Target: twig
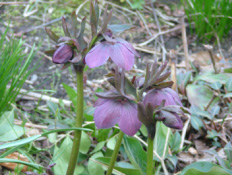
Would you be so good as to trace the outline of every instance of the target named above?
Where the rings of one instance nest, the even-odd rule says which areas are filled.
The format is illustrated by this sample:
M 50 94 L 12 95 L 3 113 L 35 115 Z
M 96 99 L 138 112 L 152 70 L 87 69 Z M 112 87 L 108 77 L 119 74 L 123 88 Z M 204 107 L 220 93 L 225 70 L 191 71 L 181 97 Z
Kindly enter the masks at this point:
M 187 118 L 188 118 L 184 125 L 182 132 L 181 139 L 180 150 L 183 148 L 185 140 L 186 132 L 187 134 L 187 129 L 191 119 L 191 116 L 188 114 L 186 114 Z
M 106 4 L 112 5 L 112 6 L 120 9 L 128 12 L 134 15 L 136 15 L 136 13 L 128 9 L 121 6 L 120 6 L 108 1 L 105 1 Z
M 149 35 L 152 36 L 152 34 L 149 29 L 146 22 L 143 17 L 139 11 L 136 11 L 136 12 L 143 22 L 146 29 Z
M 154 17 L 158 30 L 159 34 L 161 31 L 160 24 L 159 23 L 156 12 L 154 8 L 153 1 L 151 0 L 151 5 Z M 163 37 L 161 34 L 160 37 L 159 36 L 161 42 L 162 48 L 162 61 L 164 62 L 166 59 L 166 48 L 165 50 L 164 45 L 165 47 Z
M 148 146 L 146 142 L 141 139 L 141 138 L 136 135 L 132 136 L 135 138 L 147 147 Z M 153 150 L 153 154 L 160 160 L 162 160 L 162 159 L 159 155 L 155 150 Z
M 181 22 L 182 36 L 182 40 L 184 49 L 185 61 L 186 66 L 186 70 L 189 70 L 189 63 L 188 50 L 188 46 L 186 33 L 186 29 L 184 19 L 184 17 L 181 17 Z
M 144 42 L 139 44 L 139 46 L 143 46 L 148 44 L 153 41 L 159 36 L 165 34 L 175 31 L 181 29 L 181 26 L 177 26 L 173 28 L 162 32 L 160 32 L 156 34 L 151 38 L 148 40 Z
M 214 100 L 217 96 L 214 94 L 213 95 L 209 102 L 205 108 L 204 110 L 207 111 L 210 106 Z
M 218 71 L 216 65 L 215 58 L 214 58 L 212 50 L 213 50 L 213 47 L 209 45 L 203 45 L 207 50 L 209 53 L 211 61 L 212 62 L 215 73 L 216 74 L 218 74 Z
M 37 93 L 31 92 L 29 92 L 23 89 L 22 89 L 18 92 L 22 95 L 25 95 L 30 97 L 34 97 L 36 100 L 40 99 L 46 101 L 51 101 L 51 102 L 59 104 L 60 99 L 54 98 L 55 97 L 50 97 L 50 96 Z M 66 100 L 62 99 L 63 102 L 65 106 L 70 107 L 72 103 L 71 101 Z
M 169 174 L 167 169 L 165 163 L 164 164 L 166 150 L 168 145 L 168 141 L 170 134 L 171 129 L 169 127 L 167 133 L 167 134 L 165 142 L 164 149 L 161 162 L 162 164 L 162 165 L 165 175 L 168 175 Z
M 62 18 L 62 17 L 55 19 L 44 24 L 30 28 L 25 31 L 17 32 L 21 34 L 22 34 L 30 32 L 37 29 L 42 28 L 56 22 L 60 21 Z
M 29 4 L 29 2 L 0 2 L 0 5 L 12 5 L 25 4 Z
M 30 123 L 25 123 L 24 126 L 27 127 L 32 128 L 43 129 L 47 129 L 48 127 L 43 125 L 39 125 Z M 19 120 L 15 119 L 14 122 L 14 124 L 18 125 L 22 125 L 23 122 Z

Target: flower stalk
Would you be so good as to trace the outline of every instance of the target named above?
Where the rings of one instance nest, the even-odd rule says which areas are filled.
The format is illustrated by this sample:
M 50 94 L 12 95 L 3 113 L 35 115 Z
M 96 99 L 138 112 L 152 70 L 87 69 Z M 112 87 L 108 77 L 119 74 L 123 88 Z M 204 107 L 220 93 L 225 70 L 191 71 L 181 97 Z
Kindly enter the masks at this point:
M 148 142 L 147 155 L 147 168 L 146 175 L 153 175 L 153 168 L 154 170 L 153 163 L 153 146 L 154 140 L 153 142 L 153 137 L 148 137 L 148 141 L 146 142 Z
M 124 134 L 121 130 L 120 130 L 116 144 L 111 158 L 110 163 L 108 168 L 107 173 L 106 175 L 111 175 L 114 167 L 114 165 L 116 161 L 117 157 L 122 141 Z
M 82 128 L 83 116 L 83 104 L 84 100 L 83 85 L 83 77 L 84 71 L 83 73 L 84 67 L 84 66 L 74 66 L 76 72 L 77 80 L 77 101 L 76 112 L 76 116 L 75 127 L 80 128 Z M 76 165 L 79 153 L 80 143 L 81 139 L 81 135 L 82 131 L 81 130 L 78 130 L 74 131 L 74 136 L 72 149 L 69 162 L 68 168 L 66 174 L 67 175 L 73 175 Z

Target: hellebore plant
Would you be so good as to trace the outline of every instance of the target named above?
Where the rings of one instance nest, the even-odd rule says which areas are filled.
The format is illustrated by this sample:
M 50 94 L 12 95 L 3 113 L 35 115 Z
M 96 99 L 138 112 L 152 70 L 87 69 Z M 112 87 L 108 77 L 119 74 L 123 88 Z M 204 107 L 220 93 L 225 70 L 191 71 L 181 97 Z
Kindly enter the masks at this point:
M 101 129 L 110 128 L 118 123 L 120 130 L 117 142 L 107 171 L 107 175 L 112 174 L 114 166 L 124 133 L 132 137 L 140 128 L 142 123 L 147 127 L 148 133 L 147 170 L 147 174 L 151 175 L 153 171 L 153 139 L 155 135 L 155 129 L 157 121 L 163 122 L 168 127 L 176 129 L 182 129 L 183 124 L 179 115 L 183 115 L 186 111 L 183 107 L 177 93 L 169 88 L 174 83 L 171 81 L 164 81 L 169 77 L 170 73 L 164 71 L 167 65 L 167 62 L 158 67 L 156 60 L 151 66 L 147 66 L 145 77 L 134 77 L 130 80 L 124 73 L 133 67 L 135 60 L 135 56 L 139 58 L 139 54 L 135 50 L 130 43 L 113 35 L 114 31 L 113 24 L 110 28 L 108 24 L 112 15 L 112 10 L 108 13 L 105 9 L 101 27 L 98 26 L 99 16 L 98 3 L 90 1 L 90 22 L 92 38 L 88 44 L 84 39 L 84 35 L 86 19 L 85 16 L 82 20 L 80 30 L 77 29 L 77 17 L 74 11 L 72 15 L 72 32 L 70 32 L 64 18 L 62 18 L 62 27 L 66 36 L 59 37 L 49 29 L 45 28 L 46 32 L 52 40 L 56 42 L 55 49 L 47 51 L 45 53 L 52 56 L 52 61 L 56 64 L 63 64 L 62 70 L 71 65 L 74 67 L 77 77 L 77 97 L 76 116 L 75 126 L 82 129 L 83 117 L 83 72 L 85 65 L 94 68 L 103 65 L 109 58 L 116 64 L 116 68 L 111 70 L 113 71 L 107 75 L 107 81 L 114 87 L 109 92 L 101 93 L 97 93 L 98 98 L 95 104 L 94 120 L 97 128 Z M 66 175 L 73 175 L 77 161 L 79 152 L 81 136 L 81 130 L 75 130 L 74 134 L 73 145 L 69 163 Z
M 120 68 L 127 70 L 131 69 L 134 63 L 135 56 L 139 56 L 137 52 L 133 48 L 131 44 L 122 39 L 114 37 L 111 30 L 107 28 L 109 22 L 113 11 L 107 12 L 107 7 L 104 13 L 101 29 L 98 33 L 99 11 L 97 1 L 94 3 L 90 0 L 90 22 L 92 38 L 89 44 L 84 39 L 84 35 L 86 20 L 85 16 L 82 20 L 80 30 L 77 29 L 77 17 L 74 11 L 72 14 L 72 32 L 69 31 L 64 16 L 62 19 L 62 25 L 65 36 L 59 37 L 49 29 L 45 28 L 47 34 L 56 44 L 55 49 L 46 51 L 45 53 L 52 56 L 52 61 L 56 64 L 63 64 L 62 70 L 71 65 L 74 67 L 77 77 L 77 97 L 76 116 L 75 126 L 78 128 L 82 128 L 83 118 L 83 71 L 86 63 L 91 68 L 103 65 L 110 57 Z M 120 116 L 127 114 L 128 119 L 137 115 L 137 105 L 129 101 L 129 99 L 123 97 L 117 101 L 108 99 L 109 100 L 99 99 L 98 102 L 99 108 L 104 108 L 107 106 L 116 105 L 120 110 L 122 109 Z M 66 175 L 73 175 L 77 161 L 79 152 L 81 136 L 81 130 L 76 130 L 74 133 L 73 146 Z M 120 124 L 124 131 L 126 131 L 126 125 L 122 118 L 115 118 L 113 122 L 109 124 L 101 121 L 101 118 L 95 118 L 96 123 L 99 127 L 111 127 L 118 123 Z M 133 121 L 136 122 L 136 129 L 131 127 L 127 134 L 132 135 L 140 128 L 141 124 L 137 118 Z M 102 111 L 95 110 L 95 115 L 99 116 Z M 128 110 L 122 108 L 123 104 L 127 104 Z M 108 110 L 105 117 L 111 112 L 115 112 Z

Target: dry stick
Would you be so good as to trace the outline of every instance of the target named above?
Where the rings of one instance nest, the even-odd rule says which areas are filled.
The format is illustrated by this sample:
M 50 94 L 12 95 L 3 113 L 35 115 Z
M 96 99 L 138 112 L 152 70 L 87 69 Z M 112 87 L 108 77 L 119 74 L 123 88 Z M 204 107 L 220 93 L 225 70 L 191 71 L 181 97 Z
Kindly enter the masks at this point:
M 204 110 L 207 111 L 210 106 L 214 100 L 217 96 L 214 94 L 213 95 L 209 102 L 205 108 Z
M 180 150 L 183 148 L 186 134 L 187 133 L 187 129 L 191 119 L 191 116 L 188 114 L 185 115 L 188 117 L 188 118 L 184 125 L 182 132 L 181 139 Z
M 149 35 L 152 36 L 152 34 L 149 29 L 145 20 L 139 11 L 136 11 L 136 12 L 143 22 L 146 29 Z
M 220 40 L 217 34 L 217 31 L 216 33 L 213 27 L 209 22 L 207 18 L 204 18 L 205 20 L 208 24 L 214 33 L 217 40 L 218 48 L 222 58 L 223 58 L 224 62 L 225 60 L 224 55 L 223 54 L 221 50 L 222 50 L 221 47 Z
M 189 62 L 188 51 L 187 38 L 186 33 L 186 29 L 184 20 L 184 16 L 182 17 L 181 18 L 181 24 L 182 34 L 182 38 L 184 50 L 185 59 L 186 67 L 187 72 L 189 69 Z
M 25 125 L 23 126 L 31 128 L 43 129 L 47 129 L 48 127 L 43 125 L 39 125 L 30 123 L 25 123 Z M 18 125 L 22 125 L 23 122 L 19 120 L 15 119 L 14 122 L 14 124 Z
M 152 0 L 151 1 L 151 5 L 155 21 L 156 21 L 156 24 L 158 28 L 158 32 L 161 33 L 161 29 L 159 23 L 156 12 L 154 8 L 154 6 Z M 163 37 L 161 34 L 160 37 L 159 36 L 161 42 L 162 48 L 162 61 L 164 62 L 166 59 L 166 49 L 163 47 L 165 47 Z
M 59 104 L 59 102 L 61 99 L 56 99 L 58 98 L 51 97 L 47 95 L 39 94 L 40 93 L 29 92 L 23 89 L 22 89 L 18 92 L 22 95 L 28 96 L 30 97 L 34 97 L 36 99 L 40 99 L 46 101 L 51 101 L 51 102 Z M 72 103 L 71 101 L 66 100 L 62 99 L 62 102 L 63 102 L 65 106 L 70 107 Z
M 12 5 L 25 4 L 29 4 L 29 2 L 0 2 L 0 5 Z
M 169 175 L 169 173 L 167 169 L 164 161 L 165 159 L 165 155 L 168 144 L 168 141 L 170 134 L 171 129 L 169 127 L 167 133 L 167 134 L 164 147 L 164 152 L 163 153 L 161 162 L 163 170 L 164 170 L 165 175 Z
M 182 26 L 177 26 L 173 28 L 165 31 L 160 32 L 156 34 L 151 38 L 148 40 L 144 42 L 139 44 L 139 46 L 143 46 L 148 44 L 153 41 L 159 36 L 165 34 L 176 31 L 182 28 L 180 27 Z
M 213 47 L 209 45 L 204 45 L 204 46 L 207 50 L 209 53 L 211 61 L 212 62 L 215 73 L 216 74 L 218 74 L 218 71 L 216 66 L 215 57 L 213 55 L 213 51 L 212 53 Z
M 176 73 L 176 66 L 174 62 L 173 63 L 171 59 L 170 58 L 171 66 L 171 79 L 173 82 L 172 89 L 176 91 L 177 90 L 177 86 Z

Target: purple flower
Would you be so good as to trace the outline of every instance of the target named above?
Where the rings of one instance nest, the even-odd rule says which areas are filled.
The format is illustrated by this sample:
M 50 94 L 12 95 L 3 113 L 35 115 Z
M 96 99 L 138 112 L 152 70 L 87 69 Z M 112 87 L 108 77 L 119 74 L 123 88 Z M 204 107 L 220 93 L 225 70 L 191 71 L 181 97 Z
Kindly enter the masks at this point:
M 135 56 L 140 57 L 131 44 L 124 40 L 119 38 L 114 38 L 116 39 L 112 39 L 109 41 L 105 41 L 101 42 L 92 48 L 88 53 L 85 58 L 86 63 L 90 68 L 94 68 L 103 65 L 110 57 L 116 65 L 125 70 L 130 70 L 132 67 L 134 63 Z
M 73 55 L 73 52 L 72 47 L 66 44 L 64 44 L 60 46 L 54 53 L 52 59 L 53 62 L 57 64 L 64 64 L 68 62 L 68 61 L 72 59 Z
M 163 100 L 165 100 L 165 102 L 164 106 L 173 105 L 178 105 L 182 106 L 181 100 L 180 99 L 177 93 L 173 90 L 169 88 L 163 88 L 158 90 L 154 89 L 148 92 L 145 97 L 144 99 L 144 103 L 147 104 L 147 103 L 151 103 L 153 107 L 158 106 L 162 103 Z
M 177 105 L 182 106 L 181 100 L 180 99 L 177 93 L 173 90 L 169 88 L 164 88 L 158 90 L 154 89 L 148 92 L 145 97 L 143 101 L 145 105 L 149 103 L 154 107 L 157 106 L 161 105 L 162 101 L 166 100 L 165 101 L 164 106 Z M 179 115 L 177 113 L 163 110 L 162 109 L 159 113 L 159 117 L 162 118 L 163 118 L 163 123 L 168 127 L 176 129 L 181 129 L 183 128 L 183 124 L 181 120 Z
M 95 106 L 96 108 L 94 114 L 94 120 L 97 128 L 103 129 L 112 127 L 117 123 L 122 131 L 126 134 L 130 136 L 132 136 L 138 131 L 141 126 L 141 122 L 138 120 L 137 115 L 137 104 L 133 103 L 126 99 L 104 99 L 100 98 L 96 101 Z

